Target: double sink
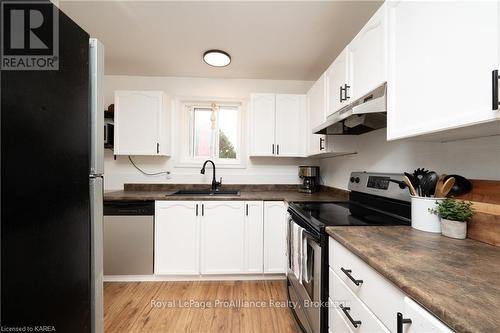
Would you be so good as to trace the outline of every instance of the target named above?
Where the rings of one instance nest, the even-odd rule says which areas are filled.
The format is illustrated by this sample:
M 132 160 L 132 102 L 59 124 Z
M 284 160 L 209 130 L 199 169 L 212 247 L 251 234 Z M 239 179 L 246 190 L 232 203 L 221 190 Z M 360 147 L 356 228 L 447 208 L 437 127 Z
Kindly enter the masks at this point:
M 218 191 L 210 190 L 180 190 L 168 195 L 171 196 L 240 196 L 240 191 L 238 190 L 216 190 Z

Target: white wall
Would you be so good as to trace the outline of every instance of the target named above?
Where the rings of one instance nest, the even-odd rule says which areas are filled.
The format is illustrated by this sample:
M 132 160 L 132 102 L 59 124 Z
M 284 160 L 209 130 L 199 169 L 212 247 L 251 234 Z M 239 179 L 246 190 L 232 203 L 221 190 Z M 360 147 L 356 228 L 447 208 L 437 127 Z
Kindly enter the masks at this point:
M 390 172 L 410 172 L 419 167 L 424 167 L 439 173 L 458 174 L 471 179 L 483 179 L 500 180 L 500 136 L 495 136 L 457 141 L 442 143 L 432 143 L 413 140 L 402 140 L 386 142 L 386 130 L 383 129 L 358 136 L 358 154 L 354 155 L 337 157 L 321 160 L 320 165 L 322 178 L 326 185 L 346 189 L 348 183 L 349 173 L 353 171 Z
M 215 98 L 240 100 L 248 102 L 249 94 L 253 92 L 284 93 L 306 93 L 313 82 L 309 81 L 252 80 L 248 79 L 216 79 L 165 77 L 113 76 L 105 76 L 105 103 L 106 107 L 113 102 L 114 90 L 163 90 L 170 99 L 178 97 L 191 98 Z M 106 150 L 105 157 L 105 190 L 122 189 L 124 183 L 211 183 L 211 171 L 202 176 L 199 171 L 201 167 L 193 168 L 176 167 L 175 157 L 135 157 L 134 161 L 147 172 L 171 171 L 170 180 L 165 176 L 144 176 L 131 165 L 126 156 L 120 156 L 114 161 L 111 150 Z M 217 177 L 222 176 L 225 183 L 271 183 L 294 184 L 300 181 L 297 175 L 297 166 L 302 164 L 319 162 L 313 160 L 289 158 L 246 158 L 244 169 L 217 169 Z M 173 153 L 177 150 L 179 139 L 176 131 L 179 126 L 173 125 Z M 248 140 L 243 140 L 244 144 L 248 145 Z M 174 116 L 174 120 L 179 118 Z

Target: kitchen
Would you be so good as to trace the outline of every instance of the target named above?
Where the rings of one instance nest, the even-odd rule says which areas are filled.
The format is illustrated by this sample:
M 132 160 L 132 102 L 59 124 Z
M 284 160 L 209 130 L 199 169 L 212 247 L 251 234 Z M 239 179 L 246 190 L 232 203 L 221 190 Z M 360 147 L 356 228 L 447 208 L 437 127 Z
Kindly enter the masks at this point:
M 19 69 L 15 19 L 30 21 L 28 44 L 49 42 L 33 23 L 37 15 L 17 15 L 31 5 L 2 0 L 2 17 L 12 50 L 2 54 L 2 114 L 1 331 L 32 330 L 82 332 L 500 332 L 500 118 L 498 89 L 500 58 L 500 1 L 325 1 L 311 2 L 223 1 L 57 1 L 32 4 L 48 23 L 56 22 L 52 48 L 58 68 Z

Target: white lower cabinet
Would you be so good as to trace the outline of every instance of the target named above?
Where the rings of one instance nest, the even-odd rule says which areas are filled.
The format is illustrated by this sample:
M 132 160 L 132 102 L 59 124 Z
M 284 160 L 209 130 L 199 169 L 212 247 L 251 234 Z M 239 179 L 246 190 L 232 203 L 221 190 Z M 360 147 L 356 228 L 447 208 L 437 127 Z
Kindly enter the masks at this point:
M 344 323 L 348 324 L 349 329 L 354 332 L 385 332 L 428 333 L 432 332 L 451 333 L 451 330 L 434 316 L 410 299 L 399 289 L 341 244 L 330 237 L 329 242 L 329 296 L 334 305 L 345 303 L 349 310 L 343 310 L 338 306 L 334 306 L 329 309 L 329 324 L 331 332 L 337 332 L 336 324 L 340 328 L 339 332 L 346 332 L 340 321 L 337 317 L 340 315 Z M 411 323 L 403 324 L 397 320 L 399 312 L 402 318 L 411 319 Z M 353 321 L 360 320 L 361 324 L 356 329 L 349 319 L 347 312 Z
M 201 274 L 235 274 L 244 272 L 244 241 L 245 237 L 244 220 L 244 201 L 207 201 L 201 203 L 202 207 L 201 228 Z
M 331 296 L 332 300 L 336 303 L 336 309 L 348 325 L 349 328 L 358 332 L 383 332 L 388 333 L 390 332 L 376 316 L 352 291 L 336 274 L 330 271 L 330 288 L 333 292 Z
M 351 290 L 355 295 L 371 309 L 379 309 L 377 315 L 387 328 L 394 331 L 397 323 L 395 314 L 403 307 L 403 295 L 400 290 L 389 282 L 381 275 L 351 252 L 339 243 L 331 239 L 329 246 L 329 258 L 335 258 L 330 263 L 330 294 L 333 295 L 332 285 L 332 280 L 333 276 L 338 276 Z M 353 279 L 364 281 L 357 285 L 349 278 L 348 273 Z M 381 290 L 384 290 L 384 297 L 379 297 Z
M 279 201 L 268 201 L 264 203 L 264 273 L 286 273 L 286 248 L 286 203 Z
M 340 312 L 340 309 L 333 307 L 332 306 L 329 310 L 329 332 L 340 333 L 352 333 L 352 331 L 349 327 L 349 324 Z M 330 304 L 334 302 L 330 300 Z
M 404 303 L 404 310 L 401 314 L 404 319 L 410 319 L 411 323 L 402 324 L 404 333 L 452 333 L 452 331 L 446 326 L 431 314 L 415 302 L 409 298 L 405 296 Z
M 199 220 L 197 216 L 197 208 L 198 202 L 192 201 L 156 201 L 155 206 L 155 237 L 154 270 L 155 274 L 164 275 L 188 275 L 199 274 Z
M 285 219 L 286 207 L 285 202 L 236 201 L 156 201 L 155 216 L 155 263 L 154 274 L 159 275 L 195 275 L 285 273 L 286 259 L 286 223 Z
M 263 273 L 263 257 L 264 225 L 263 223 L 264 205 L 263 201 L 250 201 L 245 203 L 245 226 L 244 224 L 245 232 L 245 272 L 252 273 Z

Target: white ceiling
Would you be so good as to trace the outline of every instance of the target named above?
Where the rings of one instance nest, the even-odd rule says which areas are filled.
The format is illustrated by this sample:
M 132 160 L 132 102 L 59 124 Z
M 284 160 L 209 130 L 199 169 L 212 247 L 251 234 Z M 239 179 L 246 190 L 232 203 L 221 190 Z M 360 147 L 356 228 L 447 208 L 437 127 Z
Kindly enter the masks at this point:
M 280 1 L 275 2 L 257 1 L 242 2 L 224 1 L 220 2 L 206 1 L 193 2 L 149 1 L 61 1 L 59 3 L 61 9 L 93 36 L 101 40 L 106 48 L 106 73 L 128 75 L 271 79 L 298 80 L 316 80 L 381 4 L 381 1 Z M 205 64 L 202 59 L 203 51 L 214 48 L 222 49 L 231 54 L 233 62 L 226 68 L 214 68 Z

